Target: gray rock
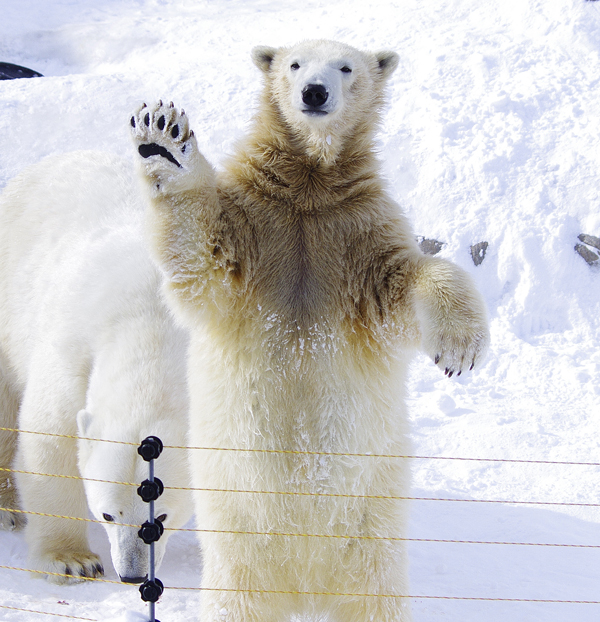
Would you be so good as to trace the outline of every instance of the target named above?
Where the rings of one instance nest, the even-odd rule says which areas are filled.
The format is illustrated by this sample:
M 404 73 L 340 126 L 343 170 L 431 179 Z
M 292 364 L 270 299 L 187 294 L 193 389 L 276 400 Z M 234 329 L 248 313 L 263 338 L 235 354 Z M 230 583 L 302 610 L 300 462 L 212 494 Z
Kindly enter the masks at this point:
M 592 251 L 586 246 L 582 244 L 576 244 L 574 248 L 577 253 L 590 265 L 597 265 L 600 259 L 599 255 Z
M 577 237 L 580 241 L 599 250 L 600 250 L 600 238 L 591 235 L 585 234 L 581 234 Z
M 488 246 L 488 242 L 484 241 L 470 246 L 471 255 L 475 266 L 479 266 L 483 261 L 485 257 Z
M 434 239 L 427 239 L 423 237 L 418 237 L 418 244 L 422 252 L 429 255 L 434 255 L 440 252 L 444 244 Z

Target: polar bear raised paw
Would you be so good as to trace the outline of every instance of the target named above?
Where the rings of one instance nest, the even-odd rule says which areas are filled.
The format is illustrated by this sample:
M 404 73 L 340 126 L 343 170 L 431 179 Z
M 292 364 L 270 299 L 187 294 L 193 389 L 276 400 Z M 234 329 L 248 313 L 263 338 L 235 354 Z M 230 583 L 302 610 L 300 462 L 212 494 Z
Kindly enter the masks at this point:
M 155 188 L 160 191 L 166 185 L 172 186 L 177 184 L 178 180 L 182 181 L 197 169 L 199 155 L 194 133 L 189 128 L 189 122 L 184 110 L 178 111 L 172 102 L 166 106 L 160 101 L 151 107 L 143 103 L 132 116 L 130 122 L 133 140 L 137 145 L 137 150 L 146 173 L 155 183 Z

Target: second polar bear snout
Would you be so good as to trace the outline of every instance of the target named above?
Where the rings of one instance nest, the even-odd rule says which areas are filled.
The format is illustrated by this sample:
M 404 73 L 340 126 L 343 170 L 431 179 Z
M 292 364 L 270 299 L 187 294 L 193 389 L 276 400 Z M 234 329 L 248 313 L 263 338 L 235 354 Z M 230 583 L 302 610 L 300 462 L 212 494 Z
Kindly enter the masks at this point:
M 304 112 L 316 112 L 322 114 L 326 114 L 325 110 L 319 110 L 326 102 L 329 98 L 329 94 L 327 90 L 323 85 L 317 84 L 308 84 L 302 91 L 302 100 L 309 108 Z
M 137 529 L 123 526 L 110 526 L 109 538 L 111 545 L 111 555 L 115 569 L 121 581 L 125 583 L 129 583 L 133 584 L 142 583 L 146 580 L 149 569 L 149 555 L 148 546 L 137 536 Z M 157 549 L 158 556 L 157 567 L 162 559 L 162 546 L 161 549 Z M 139 522 L 138 518 L 134 524 Z

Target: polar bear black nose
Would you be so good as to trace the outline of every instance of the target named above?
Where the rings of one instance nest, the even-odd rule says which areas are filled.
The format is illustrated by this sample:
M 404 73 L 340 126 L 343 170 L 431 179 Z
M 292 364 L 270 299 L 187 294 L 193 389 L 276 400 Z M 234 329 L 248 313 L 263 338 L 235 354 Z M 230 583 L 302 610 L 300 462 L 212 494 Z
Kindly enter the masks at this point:
M 324 86 L 315 84 L 309 84 L 302 90 L 302 99 L 305 104 L 313 108 L 318 108 L 324 105 L 328 98 L 328 93 Z

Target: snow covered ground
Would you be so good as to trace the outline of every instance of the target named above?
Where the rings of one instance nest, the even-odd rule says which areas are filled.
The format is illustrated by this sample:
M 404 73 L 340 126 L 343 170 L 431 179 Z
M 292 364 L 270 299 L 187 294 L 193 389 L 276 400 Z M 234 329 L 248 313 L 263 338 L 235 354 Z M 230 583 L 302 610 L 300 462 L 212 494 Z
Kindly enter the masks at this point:
M 360 48 L 391 48 L 401 53 L 401 65 L 392 80 L 380 141 L 382 165 L 393 192 L 413 222 L 416 234 L 444 242 L 441 253 L 470 271 L 483 291 L 490 311 L 493 342 L 486 364 L 475 374 L 447 379 L 423 355 L 415 359 L 410 382 L 410 407 L 416 455 L 600 463 L 600 265 L 590 267 L 574 250 L 578 234 L 600 235 L 600 3 L 577 0 L 399 0 L 386 2 L 373 0 L 102 0 L 3 0 L 0 15 L 0 59 L 39 70 L 45 78 L 0 82 L 0 187 L 25 166 L 49 154 L 85 148 L 131 153 L 127 124 L 132 109 L 141 101 L 172 100 L 187 111 L 203 152 L 217 165 L 247 128 L 261 82 L 248 53 L 255 44 L 284 45 L 306 38 L 336 38 Z M 507 503 L 414 501 L 410 538 L 505 542 L 600 545 L 600 508 L 583 504 L 600 504 L 600 466 L 416 459 L 413 463 L 415 497 L 503 501 Z M 478 598 L 600 601 L 600 548 L 548 547 L 516 545 L 413 542 L 410 547 L 413 595 Z M 134 587 L 98 583 L 59 588 L 15 570 L 0 569 L 0 605 L 100 620 L 144 620 L 144 608 Z M 600 605 L 416 598 L 413 603 L 415 621 L 506 622 L 591 622 L 600 619 Z M 167 586 L 193 587 L 199 584 L 200 564 L 193 534 L 174 535 L 159 575 Z M 156 609 L 162 622 L 196 620 L 199 592 L 167 590 Z M 26 567 L 26 549 L 22 534 L 0 533 L 0 566 Z M 28 622 L 63 619 L 0 608 L 0 620 Z M 91 528 L 95 549 L 111 564 L 103 530 Z M 489 243 L 483 263 L 474 266 L 469 246 L 484 241 Z M 581 504 L 545 505 L 509 503 L 518 501 Z M 111 568 L 106 578 L 117 580 Z

